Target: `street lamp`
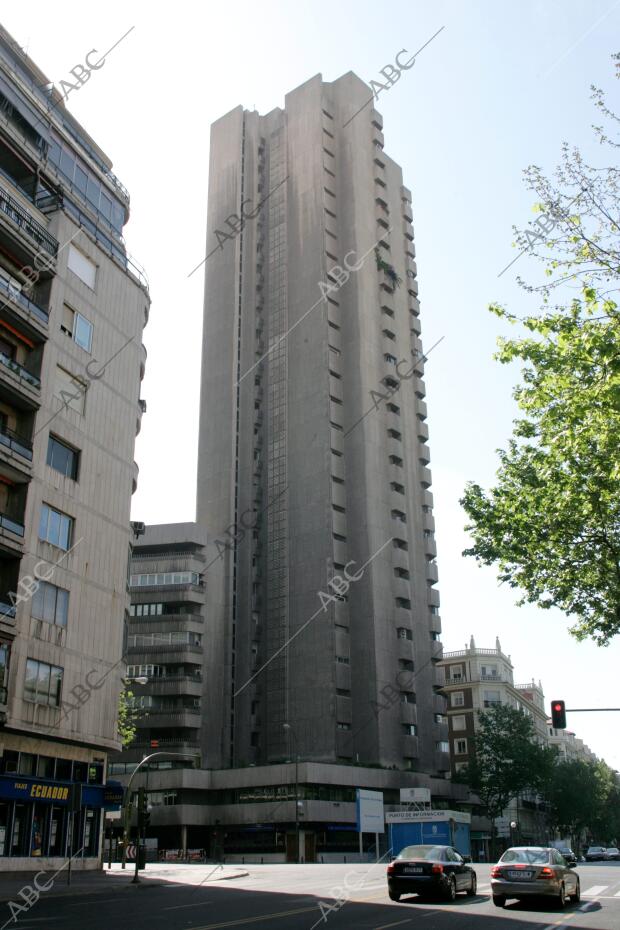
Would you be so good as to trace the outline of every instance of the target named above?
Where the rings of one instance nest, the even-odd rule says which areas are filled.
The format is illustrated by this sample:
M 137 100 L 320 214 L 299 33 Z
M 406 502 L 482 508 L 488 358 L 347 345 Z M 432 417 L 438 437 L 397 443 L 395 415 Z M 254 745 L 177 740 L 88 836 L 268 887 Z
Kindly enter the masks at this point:
M 131 785 L 135 776 L 143 765 L 147 764 L 147 777 L 148 775 L 148 764 L 154 757 L 161 757 L 186 759 L 190 758 L 194 760 L 194 764 L 200 765 L 200 756 L 195 754 L 161 751 L 159 751 L 144 757 L 134 770 L 131 775 L 125 790 L 125 797 L 122 814 L 123 832 L 122 869 L 126 869 L 127 848 L 129 836 L 129 822 L 131 814 Z M 136 852 L 137 858 L 139 853 L 139 836 L 138 838 L 138 848 Z M 137 882 L 137 867 L 135 878 Z
M 295 834 L 296 840 L 295 863 L 299 863 L 299 843 L 300 835 L 299 812 L 299 791 L 298 768 L 299 759 L 296 734 L 291 724 L 285 722 L 282 727 L 289 735 L 289 740 L 291 736 L 294 741 L 295 755 Z
M 516 821 L 511 821 L 510 824 L 510 845 L 513 846 L 514 844 L 514 832 L 517 828 L 518 825 Z

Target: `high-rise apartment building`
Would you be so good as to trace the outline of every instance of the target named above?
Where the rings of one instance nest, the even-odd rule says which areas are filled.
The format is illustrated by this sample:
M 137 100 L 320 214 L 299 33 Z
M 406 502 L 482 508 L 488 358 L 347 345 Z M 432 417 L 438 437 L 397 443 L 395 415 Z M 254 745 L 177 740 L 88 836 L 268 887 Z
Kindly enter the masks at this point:
M 108 752 L 118 749 L 117 712 L 122 665 L 130 538 L 130 499 L 138 481 L 133 446 L 144 404 L 138 397 L 147 354 L 141 342 L 150 302 L 145 279 L 126 253 L 121 231 L 129 216 L 129 194 L 112 172 L 110 160 L 66 109 L 62 96 L 5 31 L 0 29 L 0 859 L 3 869 L 43 868 L 77 851 L 84 868 L 98 865 Z M 68 811 L 74 785 L 81 785 L 81 808 L 72 818 Z
M 295 756 L 310 762 L 372 765 L 437 775 L 449 769 L 442 682 L 435 543 L 411 192 L 403 185 L 402 170 L 383 150 L 382 118 L 373 107 L 369 87 L 350 72 L 330 84 L 316 76 L 287 95 L 285 105 L 263 116 L 237 108 L 213 124 L 211 140 L 197 506 L 197 522 L 210 530 L 206 602 L 209 643 L 204 659 L 211 700 L 203 725 L 208 765 L 221 768 L 276 763 Z

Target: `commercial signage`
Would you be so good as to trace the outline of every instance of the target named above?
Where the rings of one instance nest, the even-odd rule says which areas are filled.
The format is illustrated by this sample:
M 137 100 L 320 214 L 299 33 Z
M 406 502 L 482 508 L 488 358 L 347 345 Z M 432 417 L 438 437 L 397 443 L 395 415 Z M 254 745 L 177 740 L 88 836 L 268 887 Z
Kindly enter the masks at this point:
M 471 824 L 471 815 L 468 813 L 448 810 L 422 811 L 410 810 L 405 811 L 387 811 L 385 820 L 389 823 L 414 822 L 443 822 L 452 820 L 458 823 Z
M 32 778 L 16 775 L 0 775 L 0 799 L 9 800 L 39 802 L 67 807 L 70 802 L 72 783 Z M 95 808 L 107 807 L 111 809 L 118 808 L 122 802 L 122 786 L 113 783 L 109 786 L 81 784 L 82 792 L 82 805 Z
M 359 788 L 356 791 L 356 808 L 357 826 L 356 828 L 358 832 L 381 833 L 385 833 L 385 824 L 383 802 L 383 793 Z

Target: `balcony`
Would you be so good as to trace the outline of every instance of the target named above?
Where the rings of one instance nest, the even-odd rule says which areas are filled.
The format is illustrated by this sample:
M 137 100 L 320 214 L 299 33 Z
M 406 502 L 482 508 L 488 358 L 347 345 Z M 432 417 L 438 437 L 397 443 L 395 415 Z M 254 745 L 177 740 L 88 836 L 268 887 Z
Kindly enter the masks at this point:
M 8 238 L 12 251 L 16 253 L 17 261 L 22 261 L 24 266 L 33 263 L 35 255 L 39 255 L 43 252 L 47 253 L 49 271 L 44 268 L 40 269 L 40 274 L 55 273 L 56 258 L 58 250 L 58 242 L 43 225 L 36 221 L 23 205 L 0 186 L 0 236 Z
M 428 583 L 432 585 L 438 583 L 438 570 L 437 563 L 431 560 L 426 563 L 425 575 Z
M 2 309 L 9 311 L 30 331 L 29 335 L 33 335 L 38 338 L 47 336 L 49 317 L 48 312 L 41 307 L 25 294 L 22 286 L 18 285 L 6 275 L 0 267 L 0 299 L 2 303 Z M 5 303 L 8 297 L 9 303 Z
M 4 554 L 12 556 L 16 555 L 21 555 L 23 551 L 24 525 L 19 519 L 2 512 L 0 512 L 0 555 Z
M 4 384 L 11 392 L 19 398 L 29 400 L 33 406 L 38 407 L 40 402 L 41 381 L 38 377 L 30 372 L 15 360 L 0 352 L 0 383 Z
M 139 468 L 138 464 L 134 460 L 132 471 L 132 495 L 137 490 L 139 473 Z M 1 435 L 0 440 L 1 442 Z
M 19 459 L 24 460 L 31 464 L 33 458 L 32 443 L 29 439 L 15 432 L 0 422 L 0 457 L 6 449 L 18 457 L 18 461 L 14 464 L 20 464 Z M 7 455 L 6 460 L 13 460 L 13 455 Z
M 144 709 L 136 722 L 137 727 L 141 728 L 148 727 L 156 727 L 160 728 L 169 727 L 185 727 L 190 728 L 199 726 L 199 717 L 201 712 L 199 708 L 182 708 L 166 710 L 162 709 L 153 708 L 151 709 Z

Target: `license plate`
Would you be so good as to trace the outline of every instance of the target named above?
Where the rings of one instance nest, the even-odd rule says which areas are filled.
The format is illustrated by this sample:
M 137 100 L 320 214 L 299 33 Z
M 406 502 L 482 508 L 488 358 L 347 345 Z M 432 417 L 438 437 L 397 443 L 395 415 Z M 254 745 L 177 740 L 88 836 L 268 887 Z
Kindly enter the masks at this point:
M 408 874 L 419 874 L 423 873 L 423 867 L 418 867 L 410 866 L 403 868 L 403 873 Z
M 508 870 L 506 874 L 508 878 L 519 880 L 520 879 L 532 879 L 533 871 L 523 870 Z

